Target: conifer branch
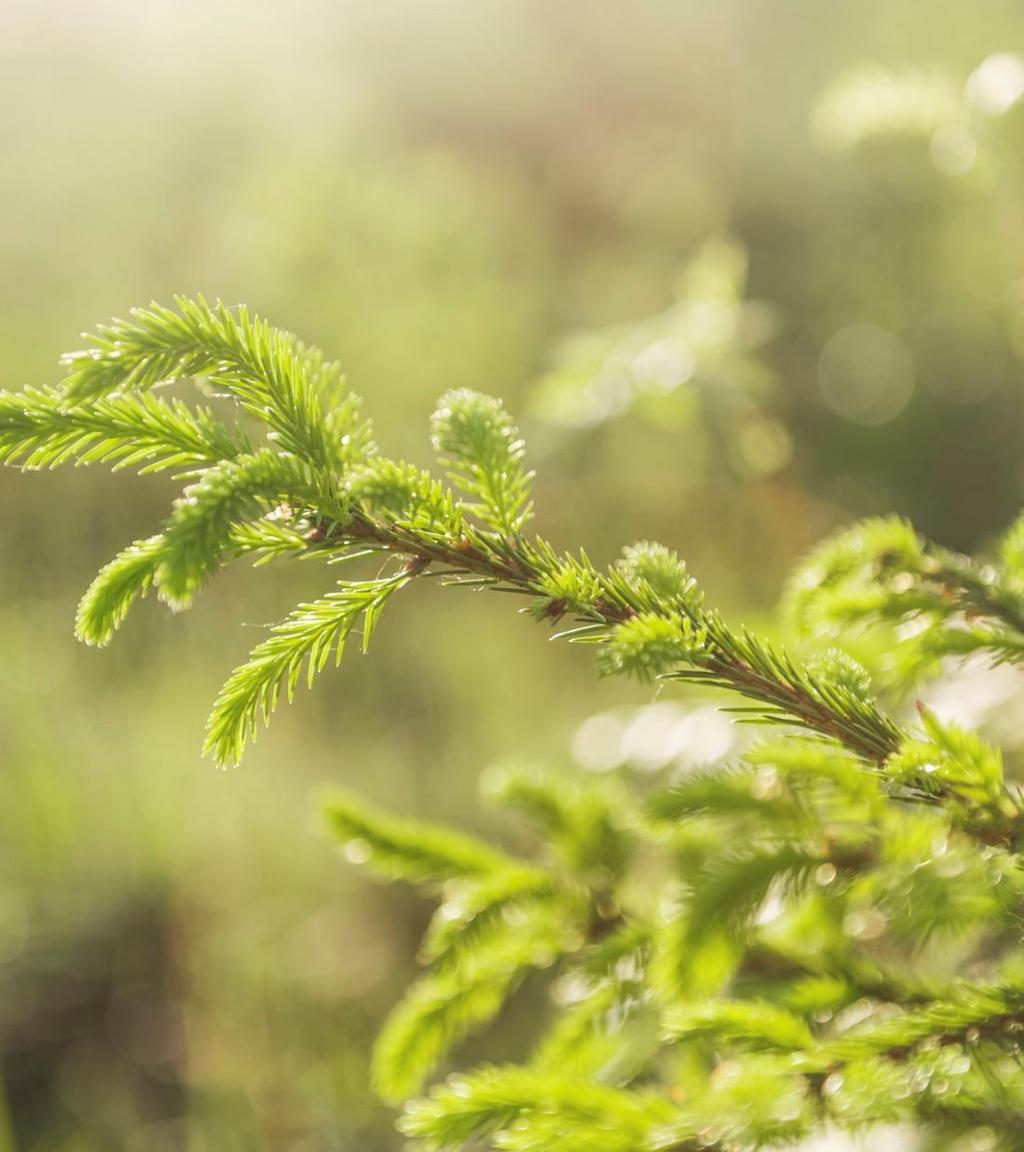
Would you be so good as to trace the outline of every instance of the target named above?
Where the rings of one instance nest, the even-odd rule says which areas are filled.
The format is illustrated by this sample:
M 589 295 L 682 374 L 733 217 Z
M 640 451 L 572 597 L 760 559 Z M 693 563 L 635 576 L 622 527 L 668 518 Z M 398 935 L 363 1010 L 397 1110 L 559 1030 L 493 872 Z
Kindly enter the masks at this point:
M 322 808 L 329 830 L 350 855 L 385 880 L 429 885 L 436 890 L 452 879 L 480 878 L 491 880 L 521 873 L 524 867 L 520 862 L 478 840 L 442 827 L 388 815 L 347 793 L 335 791 L 324 802 Z
M 150 394 L 109 396 L 84 406 L 70 404 L 62 389 L 27 389 L 19 393 L 0 393 L 0 462 L 21 465 L 24 469 L 55 468 L 70 461 L 79 464 L 110 464 L 114 469 L 137 468 L 142 473 L 199 466 L 232 459 L 250 450 L 248 439 L 240 432 L 232 434 L 204 407 L 192 410 L 179 400 L 163 401 Z
M 245 741 L 255 737 L 261 717 L 266 724 L 277 705 L 282 688 L 291 702 L 305 667 L 306 681 L 309 688 L 333 655 L 336 664 L 340 663 L 347 641 L 358 622 L 362 619 L 362 647 L 365 652 L 382 610 L 389 597 L 408 582 L 408 577 L 401 574 L 376 580 L 344 583 L 318 600 L 302 604 L 288 618 L 271 628 L 269 636 L 251 651 L 248 661 L 236 670 L 221 689 L 208 721 L 206 746 L 222 763 L 239 759 Z
M 462 510 L 457 499 L 426 474 L 394 460 L 378 464 L 358 399 L 343 389 L 338 367 L 247 311 L 179 297 L 175 311 L 154 305 L 100 329 L 86 350 L 64 358 L 69 373 L 60 393 L 29 393 L 0 405 L 0 444 L 8 457 L 60 462 L 72 450 L 87 458 L 177 463 L 230 444 L 183 495 L 163 533 L 163 553 L 155 570 L 146 573 L 137 551 L 133 556 L 137 592 L 155 584 L 172 607 L 182 607 L 240 541 L 260 499 L 291 503 L 295 522 L 308 522 L 311 549 L 338 551 L 367 548 L 406 556 L 413 576 L 432 566 L 455 583 L 470 580 L 528 595 L 533 613 L 547 621 L 573 617 L 581 627 L 570 638 L 602 645 L 601 668 L 646 679 L 671 673 L 723 686 L 759 703 L 757 716 L 770 722 L 793 722 L 834 738 L 878 764 L 900 745 L 900 731 L 862 694 L 812 674 L 706 611 L 683 565 L 663 548 L 640 544 L 608 572 L 599 572 L 585 555 L 560 555 L 543 540 L 524 541 L 520 534 L 531 508 L 522 440 L 498 401 L 463 390 L 444 396 L 433 421 L 433 442 L 457 484 L 474 500 Z M 207 414 L 190 417 L 182 406 L 162 406 L 144 393 L 179 377 L 197 377 L 226 392 L 268 429 L 269 447 L 239 456 L 236 442 Z M 256 711 L 268 715 L 276 698 L 275 682 L 252 675 L 233 679 L 217 707 L 210 749 L 232 758 L 240 754 Z M 292 640 L 302 650 L 301 630 L 292 623 L 269 640 L 291 683 L 296 663 L 285 651 Z M 132 597 L 124 594 L 91 634 L 88 611 L 81 613 L 86 637 L 106 639 Z M 87 441 L 56 438 L 45 422 L 67 417 L 72 410 Z M 256 672 L 268 675 L 275 662 L 260 648 Z M 137 437 L 131 448 L 125 437 L 134 420 Z M 366 609 L 371 630 L 380 606 Z
M 425 1079 L 454 1044 L 493 1020 L 530 968 L 548 968 L 571 941 L 571 924 L 566 921 L 561 910 L 547 903 L 533 906 L 504 926 L 502 931 L 469 949 L 458 964 L 432 972 L 413 984 L 388 1018 L 375 1044 L 372 1069 L 375 1086 L 381 1097 L 398 1104 L 422 1088 Z
M 233 310 L 218 302 L 211 307 L 203 298 L 176 297 L 177 311 L 157 305 L 132 310 L 130 321 L 115 320 L 88 337 L 90 347 L 62 358 L 68 372 L 62 390 L 70 403 L 82 408 L 119 392 L 147 390 L 179 378 L 203 378 L 232 395 L 249 414 L 268 424 L 279 446 L 312 465 L 329 469 L 343 466 L 371 450 L 368 425 L 358 419 L 359 400 L 345 391 L 339 366 L 326 362 L 317 350 L 308 350 L 292 336 L 249 314 L 243 306 Z M 329 429 L 325 403 L 334 401 Z
M 587 1080 L 553 1076 L 544 1072 L 509 1067 L 488 1069 L 460 1078 L 426 1098 L 410 1105 L 400 1126 L 404 1133 L 420 1141 L 425 1148 L 435 1150 L 464 1147 L 471 1142 L 515 1129 L 518 1138 L 503 1145 L 514 1148 L 544 1147 L 544 1139 L 561 1142 L 566 1147 L 594 1147 L 606 1152 L 627 1152 L 644 1146 L 654 1128 L 675 1118 L 676 1110 L 658 1095 L 622 1091 Z
M 1017 524 L 1006 534 L 997 563 L 982 563 L 923 539 L 906 521 L 896 516 L 867 520 L 843 530 L 817 547 L 792 574 L 785 603 L 796 624 L 810 634 L 838 634 L 842 628 L 874 621 L 896 624 L 913 620 L 933 627 L 917 627 L 906 646 L 922 661 L 983 650 L 999 661 L 1017 661 L 1024 657 L 1024 582 L 1019 561 L 1024 531 Z
M 380 515 L 372 517 L 356 513 L 348 522 L 326 529 L 323 539 L 332 545 L 368 543 L 383 550 L 415 556 L 448 569 L 452 575 L 476 575 L 503 589 L 512 589 L 532 598 L 531 610 L 538 618 L 556 621 L 570 616 L 587 630 L 567 633 L 568 639 L 605 645 L 602 663 L 606 671 L 637 675 L 643 679 L 665 674 L 731 690 L 763 704 L 754 715 L 771 722 L 792 722 L 836 739 L 873 763 L 881 763 L 899 747 L 901 731 L 869 701 L 842 685 L 819 680 L 748 634 L 731 632 L 715 613 L 705 613 L 684 594 L 661 601 L 647 581 L 634 581 L 622 568 L 600 573 L 585 559 L 557 556 L 544 541 L 504 541 L 496 548 L 469 528 L 459 540 L 440 539 Z M 684 662 L 693 663 L 691 669 L 677 669 Z
M 463 1038 L 493 1021 L 529 971 L 554 969 L 555 1017 L 525 1066 L 480 1069 L 409 1105 L 402 1128 L 428 1149 L 492 1146 L 510 1152 L 565 1146 L 596 1152 L 760 1148 L 800 1139 L 822 1127 L 912 1121 L 950 1137 L 985 1122 L 1013 1141 L 1024 1124 L 1024 1072 L 1017 1057 L 1024 1010 L 1017 927 L 1024 902 L 1024 799 L 994 745 L 921 709 L 913 731 L 904 731 L 875 701 L 869 674 L 837 645 L 804 662 L 720 618 L 675 554 L 650 541 L 631 546 L 607 569 L 525 532 L 533 507 L 522 439 L 500 402 L 462 389 L 442 397 L 430 433 L 451 485 L 418 467 L 380 455 L 337 365 L 244 310 L 180 299 L 174 311 L 153 306 L 99 331 L 87 351 L 70 355 L 62 387 L 0 394 L 0 460 L 27 468 L 96 463 L 178 473 L 185 487 L 159 532 L 124 549 L 99 574 L 80 604 L 76 632 L 88 643 L 107 643 L 136 599 L 152 591 L 182 609 L 219 569 L 240 556 L 376 563 L 373 577 L 346 580 L 274 625 L 223 687 L 208 723 L 207 748 L 221 762 L 235 761 L 280 700 L 314 678 L 359 633 L 364 651 L 392 595 L 417 580 L 513 594 L 536 620 L 559 627 L 552 638 L 594 647 L 601 673 L 687 682 L 735 693 L 748 702 L 729 709 L 742 721 L 803 730 L 744 749 L 736 764 L 716 764 L 673 782 L 652 779 L 639 803 L 614 782 L 508 769 L 490 775 L 492 797 L 534 824 L 538 847 L 529 859 L 434 825 L 389 816 L 345 795 L 327 802 L 327 822 L 349 858 L 386 879 L 420 884 L 437 903 L 418 955 L 425 971 L 395 1008 L 374 1053 L 374 1083 L 389 1100 L 418 1091 Z M 921 539 L 903 519 L 868 520 L 818 548 L 789 587 L 789 613 L 807 635 L 843 637 L 850 626 L 879 625 L 899 637 L 900 669 L 911 680 L 942 657 L 984 651 L 998 662 L 1024 655 L 1024 518 L 1009 530 L 992 562 L 975 561 Z M 196 408 L 152 390 L 186 377 L 235 404 Z M 931 940 L 949 941 L 972 981 L 920 964 Z

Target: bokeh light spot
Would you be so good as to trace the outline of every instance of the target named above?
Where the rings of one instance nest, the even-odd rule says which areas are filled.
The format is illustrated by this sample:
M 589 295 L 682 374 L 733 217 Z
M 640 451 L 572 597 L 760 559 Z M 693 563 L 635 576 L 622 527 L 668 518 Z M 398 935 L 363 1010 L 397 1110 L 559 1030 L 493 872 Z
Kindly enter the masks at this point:
M 883 425 L 893 420 L 905 409 L 913 394 L 915 381 L 912 357 L 901 340 L 892 333 L 874 325 L 863 324 L 844 327 L 834 334 L 821 352 L 818 368 L 819 389 L 827 406 L 844 419 L 854 423 L 870 426 Z
M 1000 52 L 990 56 L 972 73 L 967 82 L 966 93 L 969 103 L 980 112 L 993 116 L 1005 115 L 1024 95 L 1024 60 L 1012 53 Z

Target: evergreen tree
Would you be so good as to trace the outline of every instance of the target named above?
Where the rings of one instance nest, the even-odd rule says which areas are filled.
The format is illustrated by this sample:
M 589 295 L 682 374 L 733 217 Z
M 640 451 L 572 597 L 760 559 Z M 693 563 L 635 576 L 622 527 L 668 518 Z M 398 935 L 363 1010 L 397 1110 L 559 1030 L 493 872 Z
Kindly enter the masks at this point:
M 438 903 L 421 947 L 424 972 L 386 1022 L 376 1047 L 373 1075 L 382 1097 L 406 1106 L 399 1127 L 425 1149 L 747 1150 L 788 1144 L 826 1128 L 909 1122 L 936 1148 L 1024 1150 L 1024 951 L 1022 947 L 1024 800 L 993 745 L 904 702 L 941 659 L 979 652 L 1000 663 L 1024 657 L 1024 520 L 1010 529 L 992 558 L 982 563 L 926 542 L 902 519 L 870 520 L 826 541 L 792 579 L 784 607 L 807 647 L 846 644 L 856 628 L 877 628 L 890 644 L 884 691 L 895 716 L 877 704 L 869 675 L 843 648 L 828 646 L 804 662 L 721 619 L 675 554 L 658 544 L 634 544 L 607 570 L 528 533 L 532 503 L 524 445 L 500 401 L 461 389 L 441 398 L 430 431 L 446 479 L 378 453 L 369 423 L 335 363 L 243 310 L 181 299 L 174 310 L 155 306 L 98 330 L 87 350 L 68 355 L 59 386 L 0 394 L 0 459 L 29 468 L 93 463 L 177 474 L 185 488 L 158 533 L 129 545 L 102 570 L 81 601 L 76 628 L 85 643 L 108 644 L 135 600 L 152 591 L 174 609 L 184 608 L 224 563 L 311 555 L 336 564 L 375 557 L 375 577 L 343 580 L 275 625 L 223 686 L 209 719 L 206 747 L 219 763 L 235 763 L 277 706 L 355 642 L 365 649 L 391 597 L 422 581 L 507 592 L 565 641 L 593 646 L 601 673 L 692 682 L 733 694 L 741 720 L 771 728 L 738 759 L 638 793 L 620 783 L 509 769 L 490 783 L 497 799 L 537 827 L 540 850 L 523 860 L 463 834 L 378 812 L 348 794 L 326 800 L 325 819 L 348 856 L 386 880 L 416 884 Z M 525 1064 L 476 1067 L 423 1088 L 449 1066 L 454 1045 L 489 1022 L 533 969 L 556 969 L 562 993 L 542 1038 Z M 236 410 L 162 398 L 157 387 L 192 378 Z M 935 940 L 949 960 L 922 968 L 920 955 Z

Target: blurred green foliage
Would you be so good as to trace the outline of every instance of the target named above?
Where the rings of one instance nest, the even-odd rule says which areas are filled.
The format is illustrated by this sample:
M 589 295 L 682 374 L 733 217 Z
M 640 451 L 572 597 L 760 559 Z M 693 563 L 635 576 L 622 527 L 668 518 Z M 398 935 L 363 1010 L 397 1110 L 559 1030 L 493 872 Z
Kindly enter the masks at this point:
M 0 8 L 0 87 L 5 179 L 0 186 L 0 333 L 5 387 L 48 383 L 80 330 L 139 301 L 183 291 L 244 300 L 339 356 L 391 453 L 426 460 L 426 420 L 440 392 L 468 385 L 502 395 L 527 423 L 546 535 L 607 560 L 632 538 L 661 538 L 679 550 L 719 603 L 753 619 L 775 598 L 785 566 L 829 528 L 853 515 L 898 511 L 946 546 L 974 547 L 1011 519 L 1021 500 L 1020 358 L 1024 353 L 1024 107 L 1019 103 L 1024 17 L 1010 0 L 932 4 L 698 3 L 468 2 L 125 3 L 10 0 Z M 99 565 L 153 521 L 172 491 L 159 477 L 134 486 L 89 472 L 0 477 L 0 750 L 0 1065 L 0 1149 L 33 1152 L 393 1149 L 388 1112 L 371 1101 L 368 1040 L 407 977 L 423 913 L 398 891 L 383 897 L 344 873 L 309 819 L 310 788 L 332 779 L 406 812 L 466 823 L 481 766 L 515 751 L 558 762 L 572 738 L 584 765 L 658 757 L 657 738 L 720 740 L 713 713 L 628 712 L 652 690 L 592 683 L 588 662 L 537 637 L 480 597 L 395 603 L 366 660 L 284 714 L 240 770 L 222 774 L 198 757 L 204 712 L 223 676 L 250 646 L 239 622 L 264 623 L 316 588 L 306 567 L 226 575 L 182 622 L 146 608 L 103 657 L 73 642 L 74 602 Z M 514 1055 L 530 1028 L 530 985 L 500 1041 Z

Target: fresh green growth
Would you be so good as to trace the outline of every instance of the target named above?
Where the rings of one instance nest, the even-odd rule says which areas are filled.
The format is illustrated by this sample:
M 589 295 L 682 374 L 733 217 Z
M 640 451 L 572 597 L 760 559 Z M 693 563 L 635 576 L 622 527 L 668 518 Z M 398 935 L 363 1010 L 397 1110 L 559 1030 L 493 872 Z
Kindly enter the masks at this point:
M 497 533 L 512 535 L 522 530 L 531 515 L 530 482 L 532 475 L 523 468 L 525 445 L 499 400 L 463 389 L 449 392 L 442 397 L 432 419 L 431 440 L 440 460 L 449 470 L 449 476 L 465 494 L 475 497 L 477 502 L 466 506 L 468 510 Z
M 740 696 L 739 719 L 774 728 L 733 762 L 666 777 L 595 779 L 505 765 L 485 776 L 490 799 L 531 822 L 536 850 L 523 858 L 462 834 L 381 813 L 346 794 L 325 801 L 327 824 L 349 858 L 386 880 L 420 885 L 437 904 L 420 949 L 424 969 L 384 1027 L 375 1050 L 373 1080 L 383 1097 L 406 1105 L 400 1128 L 423 1149 L 740 1151 L 786 1145 L 827 1129 L 906 1122 L 934 1149 L 1024 1149 L 1024 962 L 1019 927 L 1024 906 L 1024 802 L 994 745 L 905 702 L 922 675 L 965 654 L 1018 663 L 1024 655 L 1024 526 L 1014 525 L 989 561 L 979 562 L 924 541 L 901 519 L 871 520 L 826 542 L 791 581 L 786 607 L 804 658 L 730 625 L 708 606 L 676 554 L 654 543 L 634 544 L 607 570 L 525 532 L 533 509 L 523 441 L 498 400 L 461 390 L 442 398 L 431 435 L 448 481 L 377 453 L 368 424 L 336 365 L 244 311 L 181 299 L 174 310 L 154 306 L 101 330 L 87 351 L 68 356 L 62 385 L 0 396 L 0 458 L 29 469 L 90 462 L 177 474 L 184 490 L 157 534 L 130 545 L 103 569 L 81 602 L 76 629 L 86 643 L 107 644 L 136 600 L 152 590 L 173 609 L 185 608 L 224 563 L 306 556 L 353 566 L 370 557 L 373 573 L 341 581 L 276 624 L 225 684 L 209 720 L 207 748 L 220 763 L 235 762 L 285 695 L 341 657 L 354 632 L 365 649 L 392 596 L 424 580 L 516 593 L 526 612 L 570 642 L 595 645 L 601 673 L 690 683 Z M 550 1020 L 520 1062 L 457 1072 L 460 1042 L 493 1022 L 528 977 L 551 992 Z M 848 650 L 864 634 L 881 634 L 886 657 L 865 670 Z M 212 397 L 204 408 L 166 390 L 191 379 Z
M 1001 543 L 997 561 L 984 564 L 921 539 L 910 524 L 896 516 L 866 520 L 824 542 L 792 576 L 786 605 L 797 626 L 811 634 L 836 636 L 871 623 L 890 626 L 900 657 L 895 669 L 901 678 L 925 672 L 944 656 L 982 652 L 1000 661 L 1019 662 L 1024 655 L 1024 518 L 1011 528 Z

